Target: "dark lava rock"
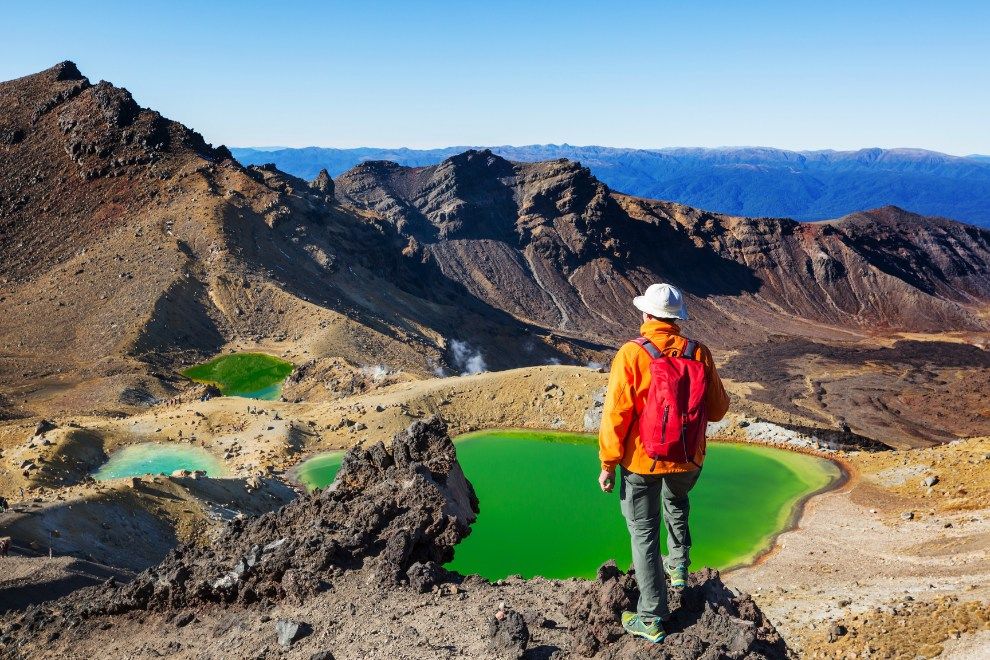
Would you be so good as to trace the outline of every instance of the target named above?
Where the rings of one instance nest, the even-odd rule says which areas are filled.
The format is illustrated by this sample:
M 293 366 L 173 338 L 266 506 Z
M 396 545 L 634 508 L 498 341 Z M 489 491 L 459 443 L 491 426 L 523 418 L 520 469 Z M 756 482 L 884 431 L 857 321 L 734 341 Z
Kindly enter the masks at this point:
M 12 127 L 0 127 L 0 144 L 11 146 L 23 141 L 26 135 L 23 129 Z
M 124 388 L 118 396 L 118 401 L 123 404 L 127 405 L 142 406 L 150 406 L 158 403 L 158 399 L 148 388 L 143 385 L 138 385 Z
M 552 629 L 556 627 L 556 622 L 547 618 L 541 613 L 534 610 L 524 610 L 522 613 L 528 627 L 531 628 L 543 628 Z
M 420 593 L 424 593 L 428 592 L 435 586 L 444 581 L 448 574 L 448 572 L 435 562 L 428 562 L 422 563 L 418 562 L 410 566 L 406 573 L 411 588 Z
M 190 623 L 195 619 L 195 613 L 188 611 L 180 614 L 175 618 L 174 623 L 177 627 L 184 627 Z
M 828 639 L 831 644 L 838 640 L 838 638 L 847 634 L 848 630 L 844 625 L 838 624 L 834 624 L 830 630 Z
M 323 193 L 328 197 L 332 197 L 334 194 L 334 183 L 326 169 L 321 169 L 316 178 L 309 184 L 312 189 Z
M 500 611 L 501 617 L 491 617 L 487 633 L 490 648 L 496 657 L 517 659 L 523 657 L 530 638 L 529 630 L 524 618 L 521 614 L 513 610 Z
M 566 608 L 567 617 L 573 623 L 569 651 L 578 656 L 613 659 L 636 658 L 749 658 L 787 658 L 788 650 L 784 640 L 747 595 L 736 596 L 723 584 L 717 571 L 706 568 L 690 575 L 686 589 L 669 592 L 672 616 L 664 625 L 668 635 L 662 644 L 649 645 L 625 633 L 621 626 L 621 612 L 634 610 L 639 595 L 634 574 L 621 572 L 611 560 L 600 568 L 596 580 L 581 587 Z
M 51 421 L 46 419 L 41 419 L 37 424 L 35 428 L 34 435 L 37 436 L 41 435 L 57 428 L 57 425 Z
M 296 621 L 279 619 L 275 626 L 278 643 L 285 648 L 289 648 L 294 642 L 308 635 L 312 632 L 312 628 L 307 623 Z
M 335 660 L 334 656 L 331 651 L 327 650 L 319 651 L 311 654 L 309 660 Z
M 222 396 L 222 391 L 215 385 L 211 384 L 207 384 L 202 387 L 202 390 L 199 395 L 200 401 L 205 401 Z

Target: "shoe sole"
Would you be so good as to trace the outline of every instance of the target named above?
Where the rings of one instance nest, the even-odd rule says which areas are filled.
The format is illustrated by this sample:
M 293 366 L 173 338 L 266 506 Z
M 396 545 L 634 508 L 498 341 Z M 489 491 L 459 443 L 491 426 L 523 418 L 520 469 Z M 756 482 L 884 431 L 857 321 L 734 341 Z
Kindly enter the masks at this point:
M 665 633 L 662 634 L 655 638 L 642 632 L 630 630 L 628 628 L 624 628 L 628 633 L 634 636 L 640 637 L 654 644 L 662 642 L 665 638 Z
M 622 628 L 628 633 L 634 636 L 640 637 L 654 643 L 662 642 L 666 635 L 665 631 L 661 632 L 658 637 L 651 636 L 644 632 L 630 629 L 623 623 Z

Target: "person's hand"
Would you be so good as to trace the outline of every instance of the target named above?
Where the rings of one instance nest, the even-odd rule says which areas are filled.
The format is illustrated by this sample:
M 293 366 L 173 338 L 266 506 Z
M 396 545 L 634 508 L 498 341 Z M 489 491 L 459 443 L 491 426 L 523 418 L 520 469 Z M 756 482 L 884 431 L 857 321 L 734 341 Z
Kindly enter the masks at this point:
M 600 474 L 598 480 L 601 490 L 606 493 L 612 492 L 615 482 L 615 471 L 603 469 Z

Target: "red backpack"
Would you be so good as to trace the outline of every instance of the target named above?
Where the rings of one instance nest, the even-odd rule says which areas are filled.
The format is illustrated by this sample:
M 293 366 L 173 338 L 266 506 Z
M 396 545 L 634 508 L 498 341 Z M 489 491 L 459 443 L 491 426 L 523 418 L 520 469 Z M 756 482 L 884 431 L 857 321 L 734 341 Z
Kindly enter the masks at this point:
M 651 472 L 655 469 L 658 461 L 699 464 L 694 460 L 700 445 L 705 439 L 707 423 L 707 412 L 705 408 L 705 397 L 707 383 L 704 364 L 697 358 L 698 343 L 690 339 L 682 353 L 665 355 L 644 336 L 633 340 L 653 358 L 650 364 L 651 382 L 646 401 L 638 421 L 641 441 L 646 452 L 653 460 Z

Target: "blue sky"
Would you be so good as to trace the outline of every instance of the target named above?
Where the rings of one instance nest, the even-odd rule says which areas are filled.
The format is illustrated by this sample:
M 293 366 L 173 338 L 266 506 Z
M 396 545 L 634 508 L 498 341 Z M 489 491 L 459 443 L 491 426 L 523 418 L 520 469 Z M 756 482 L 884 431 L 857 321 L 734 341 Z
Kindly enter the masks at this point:
M 93 82 L 102 78 L 129 89 L 138 101 L 198 130 L 211 142 L 233 145 L 411 146 L 567 143 L 634 147 L 760 145 L 795 149 L 917 146 L 957 154 L 990 153 L 990 3 L 972 1 L 908 2 L 723 2 L 715 1 L 539 2 L 372 2 L 137 2 L 6 2 L 4 39 L 0 44 L 0 79 L 16 78 L 71 58 Z

